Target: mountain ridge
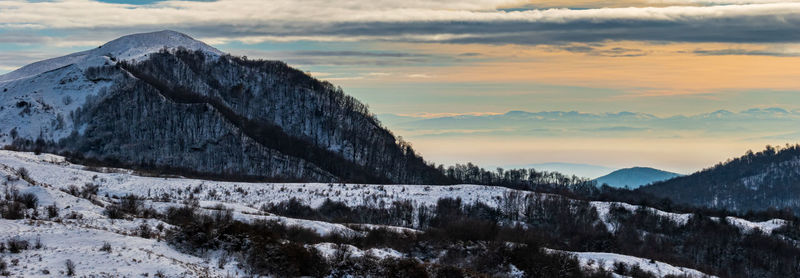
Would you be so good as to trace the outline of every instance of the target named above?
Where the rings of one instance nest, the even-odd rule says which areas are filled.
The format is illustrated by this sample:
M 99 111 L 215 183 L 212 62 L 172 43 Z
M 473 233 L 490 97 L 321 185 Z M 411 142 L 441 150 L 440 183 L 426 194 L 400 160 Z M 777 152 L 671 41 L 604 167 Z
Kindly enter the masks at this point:
M 73 158 L 135 168 L 171 169 L 180 173 L 250 178 L 257 177 L 294 181 L 307 180 L 330 182 L 342 180 L 368 182 L 418 183 L 422 182 L 441 183 L 447 180 L 442 173 L 427 164 L 407 143 L 394 137 L 362 103 L 328 82 L 318 80 L 279 61 L 250 60 L 225 54 L 188 36 L 172 31 L 125 35 L 98 48 L 50 60 L 9 73 L 0 84 L 5 92 L 0 96 L 1 114 L 7 120 L 0 124 L 0 145 L 10 145 L 14 148 L 67 154 Z
M 682 175 L 675 173 L 649 167 L 630 167 L 616 170 L 608 174 L 595 179 L 598 185 L 606 184 L 613 187 L 624 187 L 635 188 L 655 182 L 666 180 Z
M 800 200 L 797 196 L 800 191 L 800 145 L 788 145 L 784 147 L 777 147 L 767 146 L 765 150 L 758 152 L 749 151 L 742 156 L 722 162 L 692 174 L 656 183 L 636 189 L 660 197 L 667 197 L 677 203 L 726 209 L 741 212 L 789 208 L 795 212 L 800 211 Z
M 185 34 L 170 30 L 160 31 L 127 35 L 105 43 L 97 48 L 35 62 L 0 76 L 0 82 L 4 82 L 27 78 L 73 64 L 78 64 L 83 69 L 93 66 L 98 66 L 107 62 L 106 58 L 117 60 L 136 60 L 150 53 L 154 53 L 164 48 L 176 48 L 180 47 L 193 50 L 198 50 L 223 56 L 223 52 Z

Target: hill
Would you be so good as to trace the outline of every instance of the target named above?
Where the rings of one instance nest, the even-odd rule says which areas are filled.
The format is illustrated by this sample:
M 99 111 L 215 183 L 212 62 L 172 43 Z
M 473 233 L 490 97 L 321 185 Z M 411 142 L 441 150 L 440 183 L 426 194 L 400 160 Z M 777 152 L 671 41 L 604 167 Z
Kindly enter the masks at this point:
M 572 199 L 561 195 L 466 184 L 448 186 L 303 183 L 254 183 L 215 181 L 189 178 L 140 176 L 129 169 L 94 167 L 70 163 L 63 157 L 47 154 L 0 151 L 0 178 L 6 189 L 0 192 L 0 239 L 6 248 L 0 257 L 0 273 L 7 276 L 48 277 L 67 274 L 66 260 L 73 261 L 75 276 L 127 277 L 131 276 L 180 277 L 301 276 L 439 277 L 444 276 L 567 277 L 795 277 L 800 250 L 795 246 L 797 222 L 781 219 L 748 219 L 727 215 L 710 216 L 697 213 L 678 213 L 624 203 Z
M 679 177 L 640 188 L 639 190 L 656 196 L 669 198 L 676 202 L 680 203 L 745 212 L 750 210 L 761 211 L 771 208 L 790 208 L 796 212 L 800 211 L 800 146 L 787 146 L 783 148 L 777 148 L 769 146 L 764 150 L 756 153 L 749 151 L 744 155 L 716 165 L 690 175 Z
M 619 169 L 601 177 L 595 179 L 598 185 L 607 184 L 613 187 L 624 188 L 622 187 L 635 188 L 655 182 L 667 180 L 682 175 L 675 173 L 661 170 L 647 167 L 633 167 L 631 168 Z
M 0 143 L 14 149 L 42 151 L 63 154 L 76 161 L 141 169 L 157 170 L 177 174 L 230 179 L 259 179 L 332 182 L 337 181 L 399 183 L 442 183 L 448 181 L 441 172 L 426 164 L 407 143 L 397 138 L 360 102 L 330 83 L 318 80 L 279 61 L 250 60 L 225 54 L 184 34 L 170 31 L 126 35 L 94 49 L 31 64 L 0 77 Z

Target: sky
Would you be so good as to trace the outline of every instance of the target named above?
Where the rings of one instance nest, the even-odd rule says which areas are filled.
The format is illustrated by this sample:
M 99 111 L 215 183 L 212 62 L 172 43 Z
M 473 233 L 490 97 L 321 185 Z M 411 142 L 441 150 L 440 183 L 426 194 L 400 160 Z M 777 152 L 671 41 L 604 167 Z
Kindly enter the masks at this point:
M 390 129 L 410 142 L 427 160 L 447 164 L 470 161 L 489 167 L 558 162 L 594 164 L 613 168 L 645 165 L 686 174 L 769 144 L 797 143 L 800 121 L 800 0 L 638 0 L 604 1 L 580 0 L 548 1 L 487 0 L 433 1 L 346 0 L 342 1 L 302 0 L 137 1 L 43 0 L 32 1 L 0 0 L 0 75 L 32 62 L 96 47 L 122 35 L 168 29 L 182 32 L 233 55 L 284 61 L 320 79 L 333 82 L 368 105 Z

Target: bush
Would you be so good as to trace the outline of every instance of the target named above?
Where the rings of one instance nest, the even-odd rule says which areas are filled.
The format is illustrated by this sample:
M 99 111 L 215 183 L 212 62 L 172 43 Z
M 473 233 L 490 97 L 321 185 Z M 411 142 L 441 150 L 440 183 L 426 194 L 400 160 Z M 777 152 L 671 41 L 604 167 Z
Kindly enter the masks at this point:
M 26 180 L 29 178 L 30 174 L 28 170 L 26 168 L 22 167 L 21 167 L 17 172 L 20 178 Z
M 314 248 L 311 252 L 302 245 L 295 243 L 287 243 L 278 245 L 272 244 L 251 248 L 246 260 L 254 272 L 261 274 L 274 274 L 281 277 L 311 276 L 318 277 L 325 276 L 328 272 L 328 266 L 324 258 Z
M 104 212 L 104 214 L 110 218 L 111 219 L 121 219 L 125 218 L 126 214 L 122 209 L 121 207 L 115 204 L 113 204 L 105 207 Z
M 143 238 L 150 238 L 151 236 L 151 231 L 150 227 L 147 223 L 143 223 L 139 226 L 138 231 L 138 235 Z
M 613 272 L 620 275 L 627 275 L 628 273 L 628 268 L 626 264 L 622 262 L 616 262 L 614 263 L 613 264 Z
M 118 205 L 124 212 L 134 215 L 137 215 L 141 206 L 141 200 L 135 195 L 131 194 L 123 197 L 119 200 Z
M 9 271 L 8 270 L 7 271 L 8 265 L 4 258 L 0 257 L 0 276 L 9 276 L 11 275 Z
M 383 270 L 385 273 L 381 276 L 388 277 L 429 277 L 429 276 L 424 266 L 412 259 L 387 259 L 382 262 Z
M 27 250 L 29 247 L 29 242 L 27 241 L 16 238 L 15 238 L 7 240 L 7 244 L 9 252 L 14 253 L 19 253 L 24 250 Z
M 66 193 L 78 197 L 80 197 L 81 190 L 76 186 L 74 185 L 69 185 L 67 189 L 66 188 Z
M 66 275 L 69 276 L 74 276 L 75 274 L 75 265 L 73 261 L 69 259 L 67 259 L 65 263 L 66 271 Z
M 109 242 L 104 242 L 102 246 L 99 250 L 104 252 L 111 253 L 112 251 L 112 247 Z
M 141 210 L 142 202 L 137 195 L 130 194 L 132 195 L 127 195 L 121 198 L 114 204 L 106 206 L 104 212 L 109 218 L 114 219 L 122 219 L 129 215 L 137 216 L 141 213 L 146 217 L 154 217 L 157 213 L 152 209 Z
M 99 186 L 91 183 L 86 183 L 82 189 L 80 195 L 84 198 L 89 198 L 98 194 L 99 188 Z
M 26 208 L 31 209 L 36 208 L 38 205 L 38 197 L 32 193 L 24 193 L 19 196 L 20 202 L 24 204 Z
M 44 247 L 42 241 L 41 243 L 41 239 L 38 235 L 34 243 L 34 248 L 38 250 L 39 249 L 43 248 Z
M 58 207 L 54 204 L 47 206 L 46 209 L 48 217 L 49 218 L 55 218 L 59 216 L 59 211 Z
M 19 202 L 15 201 L 9 201 L 5 203 L 5 207 L 0 207 L 0 214 L 2 214 L 2 217 L 8 219 L 23 219 L 25 215 L 25 205 Z

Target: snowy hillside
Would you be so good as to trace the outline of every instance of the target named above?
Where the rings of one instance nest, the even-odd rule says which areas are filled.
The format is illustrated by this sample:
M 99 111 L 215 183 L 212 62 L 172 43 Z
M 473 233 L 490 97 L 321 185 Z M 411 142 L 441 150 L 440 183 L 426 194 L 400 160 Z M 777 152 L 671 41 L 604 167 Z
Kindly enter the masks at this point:
M 60 57 L 37 62 L 0 76 L 0 119 L 0 145 L 10 144 L 16 137 L 36 139 L 57 140 L 66 137 L 74 130 L 72 114 L 76 109 L 84 105 L 87 99 L 92 96 L 96 97 L 109 88 L 113 80 L 88 77 L 85 72 L 88 68 L 114 64 L 119 61 L 135 62 L 144 59 L 150 54 L 165 49 L 183 48 L 202 51 L 208 55 L 221 56 L 222 52 L 184 34 L 172 31 L 157 32 L 128 35 L 109 42 L 97 48 Z
M 545 199 L 556 195 L 518 191 L 505 188 L 475 185 L 436 186 L 418 185 L 393 185 L 217 182 L 206 180 L 139 176 L 126 169 L 94 168 L 69 163 L 62 157 L 47 154 L 35 155 L 31 153 L 0 151 L 0 171 L 7 196 L 16 189 L 18 195 L 33 194 L 38 201 L 36 208 L 27 210 L 28 220 L 0 220 L 0 241 L 19 239 L 32 243 L 41 241 L 42 247 L 3 256 L 8 261 L 17 260 L 8 270 L 12 273 L 28 276 L 49 276 L 44 272 L 57 273 L 63 270 L 66 259 L 75 260 L 77 272 L 82 275 L 111 273 L 132 276 L 146 273 L 172 275 L 205 276 L 244 275 L 243 258 L 234 256 L 228 258 L 220 252 L 186 253 L 164 241 L 173 226 L 156 217 L 130 217 L 110 219 L 107 208 L 133 194 L 142 199 L 142 211 L 152 210 L 158 214 L 168 214 L 170 209 L 195 201 L 199 212 L 213 215 L 221 210 L 230 211 L 232 219 L 249 223 L 268 221 L 289 227 L 308 229 L 323 237 L 338 236 L 356 238 L 368 236 L 373 229 L 384 229 L 389 232 L 410 236 L 425 233 L 419 220 L 415 220 L 401 225 L 338 223 L 282 216 L 267 212 L 263 208 L 295 200 L 314 208 L 324 207 L 329 200 L 353 207 L 361 206 L 390 209 L 392 203 L 406 201 L 412 204 L 414 219 L 419 219 L 420 210 L 434 210 L 441 198 L 460 198 L 466 204 L 481 202 L 500 211 L 511 210 L 522 219 L 529 217 L 508 204 L 526 199 Z M 616 262 L 639 266 L 659 276 L 683 274 L 698 278 L 699 271 L 651 260 L 618 254 L 567 252 L 571 256 L 575 256 L 584 268 L 597 268 L 597 263 L 603 263 L 602 269 L 608 270 Z M 318 251 L 323 258 L 337 258 L 342 251 L 352 258 L 412 258 L 416 256 L 386 246 L 362 247 L 323 241 L 305 246 Z M 597 211 L 599 220 L 612 231 L 617 227 L 612 211 L 620 208 L 634 213 L 640 207 L 622 203 L 593 202 L 589 204 Z M 729 216 L 728 220 L 746 233 L 758 228 L 767 234 L 787 223 L 783 220 L 753 222 Z M 686 225 L 690 215 L 646 209 L 679 225 Z M 95 197 L 87 197 L 78 189 L 96 184 Z M 47 217 L 47 207 L 53 205 L 59 209 L 57 218 Z M 112 247 L 111 256 L 99 250 L 106 242 Z M 506 221 L 506 226 L 531 225 L 522 222 Z M 416 258 L 438 263 L 445 258 Z M 520 271 L 510 264 L 507 271 L 509 275 Z M 223 269 L 218 266 L 221 257 L 225 257 Z M 148 232 L 147 239 L 141 236 L 142 228 Z
M 111 60 L 124 61 L 137 61 L 150 54 L 165 48 L 174 48 L 181 47 L 193 50 L 199 50 L 211 54 L 222 55 L 222 52 L 202 42 L 195 40 L 187 35 L 175 31 L 165 30 L 156 32 L 127 35 L 111 41 L 97 48 L 64 56 L 36 62 L 0 76 L 0 82 L 6 82 L 35 76 L 45 72 L 59 69 L 69 65 L 73 65 L 83 70 L 89 67 L 102 65 Z
M 676 203 L 724 209 L 741 212 L 764 210 L 768 208 L 784 208 L 797 212 L 800 208 L 800 200 L 797 193 L 800 188 L 800 145 L 788 145 L 775 147 L 767 146 L 764 150 L 757 152 L 749 151 L 743 155 L 726 161 L 687 176 L 683 176 L 642 187 L 640 191 L 660 197 L 668 197 Z
M 52 152 L 111 165 L 195 175 L 242 179 L 265 178 L 281 181 L 330 181 L 345 180 L 358 182 L 431 183 L 441 184 L 450 181 L 444 174 L 428 164 L 408 145 L 383 127 L 367 106 L 329 82 L 321 81 L 280 61 L 255 60 L 229 55 L 181 33 L 170 31 L 126 35 L 97 48 L 30 64 L 0 77 L 0 146 L 20 150 Z

